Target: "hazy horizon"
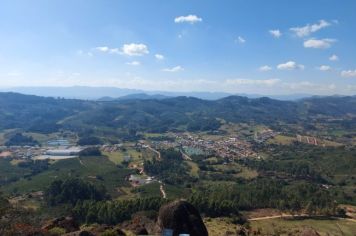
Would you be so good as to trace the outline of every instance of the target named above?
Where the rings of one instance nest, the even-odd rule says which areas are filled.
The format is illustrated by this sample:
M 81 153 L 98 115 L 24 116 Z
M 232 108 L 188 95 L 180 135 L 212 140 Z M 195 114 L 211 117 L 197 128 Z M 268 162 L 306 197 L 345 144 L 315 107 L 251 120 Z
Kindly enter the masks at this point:
M 140 98 L 157 98 L 157 96 L 163 96 L 161 98 L 165 98 L 183 96 L 201 98 L 199 99 L 214 100 L 224 98 L 230 96 L 242 96 L 250 98 L 268 97 L 273 99 L 282 100 L 295 100 L 315 96 L 356 96 L 355 94 L 346 95 L 340 94 L 334 94 L 326 95 L 302 93 L 290 93 L 270 94 L 248 93 L 231 93 L 216 91 L 167 91 L 155 90 L 133 89 L 114 87 L 69 86 L 60 86 L 56 87 L 52 86 L 48 87 L 34 87 L 27 86 L 23 87 L 0 88 L 0 92 L 12 92 L 30 95 L 49 97 L 57 97 L 94 100 L 105 98 L 127 98 L 131 99 Z M 146 95 L 150 97 L 139 97 Z

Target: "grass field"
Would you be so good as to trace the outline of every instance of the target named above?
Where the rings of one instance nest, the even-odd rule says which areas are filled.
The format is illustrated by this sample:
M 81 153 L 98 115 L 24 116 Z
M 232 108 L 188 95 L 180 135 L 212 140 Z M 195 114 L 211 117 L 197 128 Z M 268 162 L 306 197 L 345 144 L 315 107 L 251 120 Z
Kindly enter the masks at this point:
M 209 233 L 209 236 L 217 236 L 228 235 L 225 233 L 230 232 L 236 232 L 236 231 L 238 228 L 238 226 L 234 224 L 232 224 L 230 220 L 227 218 L 205 218 L 204 221 Z
M 120 151 L 116 151 L 114 152 L 102 152 L 103 155 L 108 157 L 110 161 L 114 163 L 115 164 L 121 164 L 124 160 L 125 153 Z
M 294 137 L 287 136 L 281 135 L 276 135 L 275 137 L 269 140 L 268 139 L 268 143 L 273 144 L 277 144 L 288 145 L 298 140 Z
M 137 192 L 141 195 L 140 196 L 150 197 L 155 196 L 161 196 L 160 189 L 160 184 L 158 182 L 155 182 L 141 186 L 137 188 Z
M 190 167 L 191 168 L 190 171 L 190 175 L 194 177 L 199 177 L 199 169 L 198 164 L 194 163 L 196 162 L 190 161 L 185 161 Z
M 237 177 L 241 177 L 247 179 L 251 179 L 257 177 L 258 175 L 257 171 L 253 170 L 236 163 L 230 163 L 227 165 L 212 165 L 217 169 L 223 171 L 221 172 L 232 170 L 236 170 L 240 172 L 234 175 Z
M 296 235 L 304 228 L 310 228 L 316 231 L 323 236 L 329 235 L 338 236 L 354 236 L 356 231 L 356 223 L 351 221 L 343 220 L 321 219 L 289 219 L 270 219 L 266 220 L 256 221 L 251 222 L 251 228 L 255 230 L 260 229 L 263 234 L 273 235 L 288 235 L 288 233 Z
M 337 236 L 355 236 L 356 228 L 356 223 L 350 221 L 344 220 L 318 219 L 299 219 L 295 220 L 273 219 L 267 219 L 269 220 L 251 221 L 250 224 L 251 231 L 260 231 L 261 235 L 279 235 L 283 236 L 292 235 L 299 235 L 302 231 L 302 230 L 307 228 L 315 230 L 322 236 L 330 235 Z M 224 218 L 205 218 L 204 221 L 208 229 L 210 236 L 217 236 L 226 235 L 226 232 L 235 232 L 238 227 L 237 225 L 231 223 L 230 219 Z
M 253 170 L 249 168 L 245 167 L 242 166 L 241 168 L 241 172 L 236 176 L 241 177 L 247 179 L 252 179 L 257 177 L 258 176 L 258 172 L 255 170 Z
M 129 156 L 131 157 L 131 161 L 130 162 L 137 164 L 141 163 L 142 161 L 142 153 L 133 148 L 129 147 L 130 148 L 126 148 L 126 151 L 105 152 L 103 152 L 103 155 L 108 157 L 110 161 L 114 163 L 115 164 L 122 164 L 123 161 L 125 156 Z

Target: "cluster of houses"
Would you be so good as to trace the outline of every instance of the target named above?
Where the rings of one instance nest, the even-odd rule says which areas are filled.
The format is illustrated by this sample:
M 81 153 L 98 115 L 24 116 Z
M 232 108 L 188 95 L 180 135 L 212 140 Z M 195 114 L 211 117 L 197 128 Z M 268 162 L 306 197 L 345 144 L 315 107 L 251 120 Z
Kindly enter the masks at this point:
M 271 138 L 275 137 L 278 133 L 277 133 L 274 131 L 270 129 L 266 128 L 267 129 L 264 129 L 260 131 L 256 131 L 254 135 L 254 141 L 260 143 L 262 143 L 266 141 Z
M 240 139 L 236 137 L 223 137 L 218 140 L 214 140 L 205 138 L 194 134 L 186 133 L 179 133 L 175 135 L 175 141 L 159 141 L 153 142 L 153 145 L 158 148 L 168 148 L 173 147 L 177 148 L 182 148 L 185 150 L 189 149 L 198 150 L 205 154 L 212 154 L 217 155 L 221 157 L 228 158 L 240 158 L 257 157 L 257 154 L 252 150 L 251 143 Z
M 45 150 L 47 149 L 36 146 L 37 147 L 27 146 L 12 146 L 8 147 L 4 146 L 1 146 L 0 149 L 0 157 L 5 158 L 25 159 L 31 159 L 38 155 L 40 155 L 45 152 Z
M 111 145 L 102 145 L 100 149 L 101 151 L 106 152 L 110 152 L 108 153 L 119 151 L 123 146 L 123 144 L 115 144 Z
M 156 181 L 155 178 L 156 177 L 152 177 L 148 176 L 147 177 L 140 175 L 133 175 L 133 174 L 128 177 L 128 181 L 133 185 L 131 186 L 139 186 L 151 183 L 155 181 Z

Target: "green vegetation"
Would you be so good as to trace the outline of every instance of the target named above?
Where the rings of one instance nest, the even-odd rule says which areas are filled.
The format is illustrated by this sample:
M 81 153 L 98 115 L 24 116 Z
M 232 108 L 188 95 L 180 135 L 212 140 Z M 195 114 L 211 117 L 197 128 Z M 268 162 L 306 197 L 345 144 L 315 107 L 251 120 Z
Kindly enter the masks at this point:
M 31 137 L 25 136 L 20 133 L 16 133 L 16 134 L 9 138 L 7 142 L 5 142 L 5 146 L 34 146 L 39 144 L 38 142 Z
M 266 179 L 258 179 L 246 183 L 232 184 L 214 184 L 200 187 L 192 194 L 189 201 L 194 205 L 202 212 L 209 216 L 215 217 L 220 216 L 229 216 L 237 213 L 241 210 L 250 210 L 258 208 L 274 208 L 295 213 L 301 212 L 302 210 L 306 209 L 308 213 L 313 215 L 318 214 L 334 215 L 339 213 L 337 211 L 337 206 L 329 192 L 316 185 L 305 182 L 290 184 L 283 181 L 278 181 Z
M 31 132 L 47 134 L 59 131 L 68 131 L 77 133 L 83 143 L 97 143 L 98 138 L 105 142 L 118 142 L 117 136 L 124 141 L 131 141 L 141 139 L 143 132 L 160 133 L 167 131 L 185 130 L 196 131 L 215 131 L 222 125 L 229 123 L 240 123 L 266 125 L 273 129 L 288 133 L 292 137 L 297 132 L 310 131 L 345 140 L 352 140 L 352 136 L 356 131 L 354 127 L 355 118 L 347 114 L 355 114 L 356 97 L 336 97 L 310 98 L 294 102 L 288 101 L 282 101 L 265 98 L 250 99 L 245 97 L 233 96 L 214 101 L 207 101 L 189 97 L 181 97 L 156 100 L 125 100 L 108 102 L 101 102 L 48 98 L 10 93 L 0 93 L 0 130 L 15 128 L 22 129 L 27 132 Z M 343 133 L 335 132 L 339 130 L 348 130 Z
M 124 158 L 125 154 L 124 152 L 114 151 L 116 152 L 103 152 L 103 155 L 107 156 L 109 160 L 113 162 L 114 164 L 119 165 L 117 164 L 122 164 L 124 162 Z
M 145 160 L 144 165 L 145 170 L 148 174 L 156 176 L 160 179 L 166 183 L 176 185 L 181 185 L 187 182 L 193 181 L 193 178 L 188 175 L 187 171 L 188 167 L 184 161 L 181 153 L 172 149 L 166 150 L 161 150 L 161 161 L 155 158 L 151 161 L 152 160 Z
M 355 159 L 356 153 L 356 148 L 332 147 L 320 147 L 303 144 L 295 143 L 289 146 L 279 145 L 270 145 L 259 148 L 270 157 L 263 160 L 256 160 L 248 159 L 241 161 L 241 163 L 259 171 L 261 175 L 271 175 L 278 176 L 285 179 L 292 179 L 296 180 L 301 179 L 308 180 L 320 184 L 328 185 L 337 197 L 337 200 L 342 203 L 350 203 L 355 204 L 356 200 L 355 183 L 356 163 Z
M 76 205 L 73 210 L 73 214 L 82 222 L 91 223 L 95 223 L 116 224 L 126 220 L 130 219 L 132 214 L 137 212 L 144 211 L 152 211 L 150 210 L 158 211 L 161 205 L 167 201 L 159 197 L 152 197 L 150 198 L 140 198 L 132 200 L 106 201 L 101 201 L 97 202 L 91 201 L 79 201 Z
M 45 192 L 45 199 L 48 205 L 53 206 L 69 203 L 69 204 L 74 205 L 81 200 L 90 200 L 99 201 L 107 198 L 105 189 L 103 186 L 99 189 L 93 185 L 82 180 L 78 179 L 68 179 L 64 181 L 60 180 L 53 181 L 49 187 Z
M 98 145 L 102 143 L 100 139 L 98 137 L 90 136 L 88 137 L 82 137 L 78 140 L 77 144 L 80 145 L 84 146 L 87 145 Z
M 125 177 L 133 172 L 131 170 L 116 166 L 104 156 L 88 156 L 79 158 L 61 160 L 57 161 L 50 165 L 47 170 L 28 178 L 21 178 L 22 172 L 17 175 L 18 181 L 2 186 L 3 190 L 8 193 L 17 193 L 21 194 L 36 191 L 43 191 L 49 186 L 52 181 L 57 179 L 64 180 L 68 178 L 75 177 L 90 181 L 94 184 L 103 185 L 113 197 L 118 195 L 116 188 L 123 186 L 128 186 L 128 184 L 125 180 Z M 20 170 L 18 166 L 12 166 L 9 162 L 7 166 L 11 165 L 10 170 L 30 171 L 26 168 Z M 1 164 L 0 168 L 4 168 Z

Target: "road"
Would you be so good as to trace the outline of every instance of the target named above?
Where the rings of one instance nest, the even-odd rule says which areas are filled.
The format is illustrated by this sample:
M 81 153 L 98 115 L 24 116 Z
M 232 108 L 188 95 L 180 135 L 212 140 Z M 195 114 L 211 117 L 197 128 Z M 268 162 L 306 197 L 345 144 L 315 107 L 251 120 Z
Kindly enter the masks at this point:
M 162 195 L 162 196 L 165 200 L 167 197 L 167 196 L 162 183 L 160 181 L 160 191 Z
M 82 166 L 85 166 L 83 162 L 79 156 L 79 161 Z
M 161 158 L 161 156 L 160 152 L 154 149 L 150 146 L 149 145 L 147 146 L 148 148 L 149 149 L 157 154 L 158 159 L 160 160 Z
M 184 160 L 187 160 L 192 161 L 192 159 L 186 154 L 182 151 L 180 151 Z

